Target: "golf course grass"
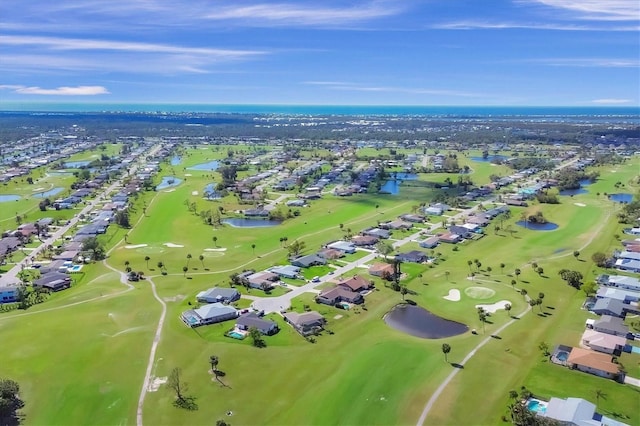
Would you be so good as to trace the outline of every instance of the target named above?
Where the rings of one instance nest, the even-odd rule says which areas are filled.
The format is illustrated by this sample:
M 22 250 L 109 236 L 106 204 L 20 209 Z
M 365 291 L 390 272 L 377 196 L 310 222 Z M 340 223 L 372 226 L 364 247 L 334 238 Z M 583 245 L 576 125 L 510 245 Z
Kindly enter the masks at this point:
M 402 264 L 403 280 L 410 292 L 405 297 L 443 318 L 459 322 L 478 332 L 433 341 L 404 334 L 384 324 L 383 318 L 403 297 L 376 278 L 376 289 L 366 296 L 365 306 L 347 310 L 314 303 L 315 294 L 305 293 L 293 300 L 291 310 L 302 312 L 307 305 L 325 316 L 328 329 L 312 344 L 292 330 L 277 313 L 268 315 L 281 327 L 279 334 L 265 337 L 266 348 L 253 347 L 249 339 L 239 340 L 223 336 L 234 325 L 231 321 L 190 330 L 179 318 L 181 312 L 194 307 L 196 293 L 214 286 L 228 287 L 230 274 L 249 269 L 259 270 L 288 261 L 287 245 L 298 239 L 306 244 L 304 254 L 313 253 L 325 243 L 412 211 L 412 207 L 435 197 L 435 189 L 410 187 L 396 195 L 363 194 L 341 198 L 328 194 L 299 210 L 299 215 L 271 228 L 211 227 L 187 208 L 185 201 L 196 203 L 198 211 L 223 208 L 225 217 L 236 217 L 235 210 L 250 208 L 231 196 L 209 202 L 200 195 L 207 184 L 222 181 L 218 172 L 186 170 L 189 166 L 226 157 L 228 147 L 196 147 L 183 151 L 179 165 L 163 164 L 163 170 L 184 180 L 171 191 L 145 192 L 136 202 L 130 231 L 111 227 L 103 239 L 111 251 L 106 264 L 122 272 L 126 263 L 152 280 L 159 298 L 166 304 L 166 317 L 152 365 L 152 378 L 165 378 L 178 367 L 199 410 L 184 410 L 174 407 L 175 394 L 164 385 L 146 395 L 142 413 L 145 425 L 210 424 L 221 418 L 232 424 L 343 424 L 366 425 L 415 424 L 433 391 L 482 340 L 489 339 L 452 379 L 425 420 L 425 424 L 501 424 L 510 391 L 524 385 L 542 398 L 578 396 L 596 402 L 592 389 L 599 388 L 610 396 L 600 402 L 604 414 L 618 413 L 621 421 L 638 425 L 637 389 L 549 363 L 538 348 L 540 342 L 577 346 L 589 313 L 580 309 L 585 294 L 569 286 L 557 276 L 560 268 L 579 270 L 589 281 L 603 271 L 591 262 L 591 254 L 620 246 L 614 236 L 624 227 L 615 221 L 617 206 L 595 192 L 613 192 L 614 183 L 621 179 L 630 186 L 638 164 L 619 165 L 614 176 L 603 173 L 584 195 L 562 198 L 562 204 L 515 207 L 500 232 L 489 226 L 483 238 L 456 246 L 444 245 L 434 248 L 435 265 Z M 118 273 L 99 263 L 86 266 L 79 281 L 71 288 L 28 310 L 0 314 L 0 340 L 11 343 L 12 350 L 0 351 L 0 365 L 7 366 L 24 393 L 26 424 L 88 424 L 135 424 L 137 404 L 162 306 L 154 297 L 149 280 L 133 283 L 133 290 L 122 284 Z M 540 208 L 547 219 L 559 225 L 556 231 L 540 232 L 515 226 L 522 212 Z M 466 159 L 478 184 L 488 183 L 490 173 L 507 174 L 503 167 Z M 506 300 L 512 303 L 511 311 L 498 310 L 481 323 L 475 306 Z M 519 290 L 523 289 L 534 299 L 542 292 L 544 303 L 531 309 Z M 209 373 L 209 356 L 219 357 L 220 382 Z M 630 354 L 629 376 L 638 377 L 639 354 Z M 329 265 L 305 271 L 305 279 L 327 274 Z M 461 291 L 457 303 L 441 298 L 454 288 Z M 264 291 L 239 289 L 243 295 L 265 297 Z M 471 280 L 468 260 L 480 260 Z M 452 346 L 446 363 L 442 351 L 443 342 Z M 488 337 L 508 322 L 514 322 L 495 338 Z M 369 253 L 359 252 L 340 261 L 353 261 Z M 541 275 L 531 269 L 532 261 L 545 269 Z M 237 307 L 246 308 L 252 301 L 242 298 Z M 402 251 L 420 248 L 413 242 L 402 247 Z M 378 155 L 364 148 L 357 155 Z M 269 297 L 285 294 L 279 286 Z M 371 279 L 364 268 L 353 271 Z M 162 262 L 167 274 L 162 275 L 157 262 Z M 274 193 L 294 196 L 296 191 Z

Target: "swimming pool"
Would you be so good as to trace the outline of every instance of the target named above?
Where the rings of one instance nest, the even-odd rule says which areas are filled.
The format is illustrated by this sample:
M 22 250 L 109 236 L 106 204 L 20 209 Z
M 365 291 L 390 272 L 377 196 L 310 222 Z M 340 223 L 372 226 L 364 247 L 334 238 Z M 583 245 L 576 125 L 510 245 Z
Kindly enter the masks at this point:
M 527 402 L 526 406 L 528 410 L 533 412 L 536 413 L 546 413 L 547 406 L 547 402 L 532 398 L 530 398 Z
M 555 356 L 558 360 L 563 361 L 567 361 L 569 355 L 568 352 L 564 351 L 558 351 Z
M 232 331 L 228 333 L 228 336 L 233 338 L 241 340 L 245 338 L 245 335 L 236 331 Z
M 72 266 L 67 268 L 68 272 L 72 273 L 74 272 L 78 272 L 82 269 L 83 265 L 72 265 Z

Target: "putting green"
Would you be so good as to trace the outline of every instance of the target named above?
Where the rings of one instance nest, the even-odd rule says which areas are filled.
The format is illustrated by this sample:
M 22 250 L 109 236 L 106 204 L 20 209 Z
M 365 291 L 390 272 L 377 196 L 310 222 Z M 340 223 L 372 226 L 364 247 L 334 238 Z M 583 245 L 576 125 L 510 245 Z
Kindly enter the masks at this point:
M 144 254 L 157 254 L 165 252 L 165 249 L 161 247 L 154 247 L 150 246 L 152 247 L 144 247 L 136 249 L 136 252 Z
M 468 288 L 464 290 L 465 294 L 471 298 L 476 299 L 487 299 L 492 297 L 495 295 L 495 291 L 491 289 L 484 287 L 478 287 L 474 286 Z

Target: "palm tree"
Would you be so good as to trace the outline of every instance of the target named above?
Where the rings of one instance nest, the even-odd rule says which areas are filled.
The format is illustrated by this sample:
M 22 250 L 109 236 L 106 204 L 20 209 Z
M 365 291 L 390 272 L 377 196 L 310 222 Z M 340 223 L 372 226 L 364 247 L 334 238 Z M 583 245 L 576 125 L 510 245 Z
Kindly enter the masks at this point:
M 486 270 L 489 275 L 491 274 L 492 270 L 493 269 L 489 266 L 487 266 Z
M 472 260 L 468 260 L 467 263 L 469 267 L 470 271 L 471 273 L 472 271 L 471 265 L 473 264 L 473 261 Z
M 217 236 L 213 236 L 212 239 L 214 243 L 214 246 L 217 247 L 217 242 L 218 238 Z
M 203 259 L 204 261 L 204 257 L 201 253 L 201 255 L 199 255 L 199 259 L 201 262 L 203 268 L 204 268 L 204 264 Z
M 482 308 L 478 308 L 478 316 L 480 321 L 481 321 L 483 328 L 483 335 L 485 332 L 485 324 L 487 317 L 487 312 Z
M 511 282 L 512 288 L 515 289 L 516 280 L 514 279 L 512 279 Z
M 406 286 L 404 285 L 400 287 L 400 292 L 402 296 L 402 300 L 404 301 L 405 300 L 405 296 L 408 292 L 408 290 Z
M 186 274 L 188 270 L 188 267 L 187 266 L 183 266 L 182 270 L 183 270 L 184 275 L 182 276 L 186 277 Z
M 446 269 L 445 274 L 447 281 L 448 281 L 450 273 L 451 272 L 447 270 Z
M 449 354 L 451 350 L 451 346 L 449 344 L 445 343 L 443 343 L 442 346 L 442 351 L 445 357 L 445 362 L 448 362 L 448 354 Z
M 576 250 L 576 251 L 573 252 L 573 256 L 577 259 L 579 258 L 580 252 Z
M 508 303 L 506 304 L 505 304 L 504 308 L 505 310 L 508 314 L 510 317 L 510 310 L 512 309 L 512 305 Z
M 128 269 L 130 264 L 130 263 L 127 259 L 124 263 L 125 267 L 125 269 Z
M 147 268 L 148 270 L 149 268 L 149 267 L 148 263 L 150 259 L 150 257 L 149 256 L 145 256 L 144 260 L 145 260 Z
M 425 284 L 423 282 L 423 274 L 419 273 L 421 274 L 418 274 L 417 276 L 420 280 L 421 284 Z
M 251 247 L 254 255 L 255 253 L 256 244 L 255 243 L 251 245 Z
M 523 297 L 524 298 L 526 299 L 527 291 L 526 289 L 522 289 L 521 288 L 520 293 Z
M 159 261 L 157 264 L 158 269 L 160 269 L 162 271 L 165 265 L 164 264 L 162 261 Z
M 514 272 L 515 275 L 517 280 L 519 280 L 519 278 L 518 278 L 521 273 L 521 270 L 518 268 L 516 268 Z
M 188 253 L 186 257 L 187 259 L 187 266 L 186 264 L 187 268 L 188 268 L 191 258 L 192 260 L 192 256 L 189 252 L 189 255 Z
M 595 391 L 596 401 L 596 408 L 598 408 L 599 401 L 600 399 L 605 400 L 606 400 L 607 394 L 605 393 L 600 389 L 596 389 Z
M 536 302 L 536 305 L 538 305 L 541 313 L 542 313 L 542 308 L 543 300 L 541 298 L 537 298 L 535 302 Z

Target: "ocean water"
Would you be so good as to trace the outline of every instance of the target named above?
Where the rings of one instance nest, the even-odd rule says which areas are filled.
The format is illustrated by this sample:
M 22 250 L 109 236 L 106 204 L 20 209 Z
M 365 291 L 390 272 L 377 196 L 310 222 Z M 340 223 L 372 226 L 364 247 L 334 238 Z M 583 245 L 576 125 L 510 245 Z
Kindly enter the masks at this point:
M 541 120 L 553 121 L 558 118 L 575 120 L 640 122 L 640 107 L 616 106 L 560 106 L 418 106 L 380 105 L 289 105 L 277 104 L 273 105 L 247 104 L 191 104 L 169 103 L 57 103 L 35 102 L 31 103 L 11 102 L 1 102 L 0 111 L 15 111 L 40 113 L 123 112 L 168 113 L 215 113 L 238 114 L 325 115 L 385 116 L 429 116 L 447 118 L 505 118 Z

